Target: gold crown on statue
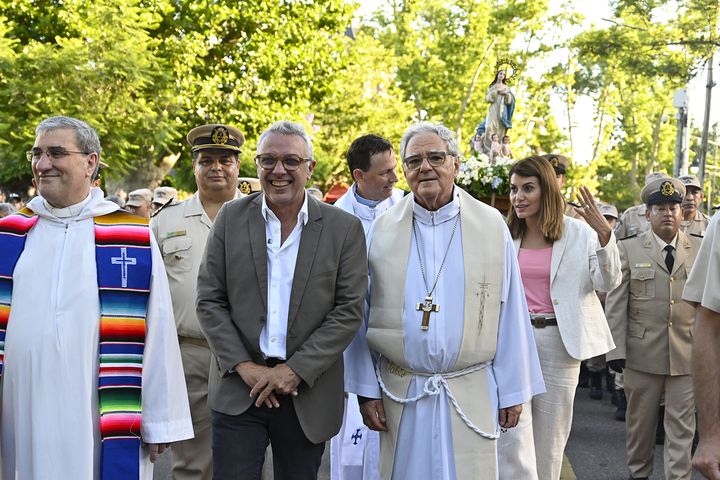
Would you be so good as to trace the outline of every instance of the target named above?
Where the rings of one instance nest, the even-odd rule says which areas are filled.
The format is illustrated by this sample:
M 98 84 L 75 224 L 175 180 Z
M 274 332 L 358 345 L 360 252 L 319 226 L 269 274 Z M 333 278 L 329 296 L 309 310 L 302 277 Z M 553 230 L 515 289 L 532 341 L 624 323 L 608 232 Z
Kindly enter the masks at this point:
M 495 76 L 499 70 L 504 70 L 506 74 L 505 81 L 508 85 L 515 76 L 517 72 L 517 68 L 514 62 L 510 60 L 505 58 L 500 58 L 495 65 Z

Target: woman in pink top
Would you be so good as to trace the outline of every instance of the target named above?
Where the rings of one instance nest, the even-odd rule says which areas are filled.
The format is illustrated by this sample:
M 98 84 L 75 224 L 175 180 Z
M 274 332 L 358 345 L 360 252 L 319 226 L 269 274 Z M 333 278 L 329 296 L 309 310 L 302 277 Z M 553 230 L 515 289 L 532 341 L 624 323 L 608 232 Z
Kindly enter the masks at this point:
M 534 398 L 524 406 L 518 427 L 501 434 L 498 445 L 501 478 L 559 480 L 563 456 L 571 426 L 574 395 L 581 360 L 605 353 L 615 347 L 603 310 L 595 291 L 609 291 L 620 284 L 622 277 L 618 248 L 611 227 L 597 207 L 588 189 L 581 188 L 581 208 L 575 209 L 584 222 L 564 215 L 564 200 L 552 165 L 543 157 L 529 157 L 515 163 L 510 170 L 511 206 L 507 222 L 518 252 L 519 263 L 547 392 Z

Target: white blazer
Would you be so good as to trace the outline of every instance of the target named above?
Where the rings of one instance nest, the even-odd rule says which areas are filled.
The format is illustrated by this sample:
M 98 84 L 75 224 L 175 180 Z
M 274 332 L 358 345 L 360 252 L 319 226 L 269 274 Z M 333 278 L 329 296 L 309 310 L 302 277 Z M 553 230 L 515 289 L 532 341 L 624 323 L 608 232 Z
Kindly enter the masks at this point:
M 550 276 L 550 293 L 562 341 L 569 355 L 578 360 L 582 360 L 606 353 L 615 347 L 605 314 L 595 291 L 608 292 L 621 284 L 622 274 L 618 247 L 614 233 L 605 247 L 600 247 L 596 232 L 584 222 L 564 216 L 564 228 L 562 238 L 553 243 Z M 514 239 L 515 251 L 519 251 L 521 239 Z

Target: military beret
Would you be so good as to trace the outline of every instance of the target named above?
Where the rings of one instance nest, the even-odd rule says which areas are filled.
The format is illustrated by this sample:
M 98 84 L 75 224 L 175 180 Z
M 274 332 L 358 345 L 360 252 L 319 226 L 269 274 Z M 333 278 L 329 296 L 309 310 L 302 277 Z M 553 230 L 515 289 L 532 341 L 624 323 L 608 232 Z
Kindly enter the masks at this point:
M 679 179 L 673 178 L 659 178 L 645 185 L 641 193 L 642 201 L 648 206 L 660 203 L 681 203 L 685 193 L 685 185 Z
M 566 157 L 562 155 L 556 154 L 546 154 L 541 156 L 549 161 L 553 167 L 557 175 L 565 174 L 570 165 L 570 160 Z
M 685 175 L 678 177 L 678 179 L 683 182 L 683 183 L 686 187 L 694 187 L 702 190 L 702 187 L 699 180 L 696 176 L 692 175 Z
M 236 128 L 228 125 L 218 124 L 207 124 L 192 129 L 187 135 L 187 141 L 192 147 L 193 152 L 205 149 L 225 149 L 239 152 L 245 140 L 243 134 Z
M 126 202 L 126 206 L 134 207 L 138 207 L 146 204 L 150 204 L 153 198 L 153 194 L 151 190 L 145 188 L 132 191 L 128 194 L 128 201 Z

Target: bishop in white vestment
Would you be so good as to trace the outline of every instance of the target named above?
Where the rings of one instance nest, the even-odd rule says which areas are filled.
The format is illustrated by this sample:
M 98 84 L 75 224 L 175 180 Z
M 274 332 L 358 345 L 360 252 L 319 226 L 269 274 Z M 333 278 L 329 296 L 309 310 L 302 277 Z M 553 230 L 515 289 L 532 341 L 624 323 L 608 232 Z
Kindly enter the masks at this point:
M 545 390 L 511 237 L 498 211 L 480 203 L 452 184 L 459 164 L 446 159 L 458 156 L 452 133 L 440 125 L 418 124 L 409 129 L 401 144 L 405 173 L 413 192 L 384 214 L 372 227 L 369 250 L 370 284 L 367 330 L 362 327 L 349 350 L 346 375 L 348 390 L 368 399 L 383 399 L 377 416 L 388 431 L 381 433 L 381 472 L 384 479 L 496 479 L 496 440 L 500 426 L 515 426 L 517 418 L 508 421 L 509 411 L 517 412 L 517 406 Z M 366 408 L 361 406 L 366 424 L 374 424 Z

